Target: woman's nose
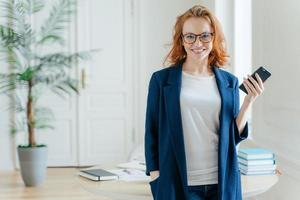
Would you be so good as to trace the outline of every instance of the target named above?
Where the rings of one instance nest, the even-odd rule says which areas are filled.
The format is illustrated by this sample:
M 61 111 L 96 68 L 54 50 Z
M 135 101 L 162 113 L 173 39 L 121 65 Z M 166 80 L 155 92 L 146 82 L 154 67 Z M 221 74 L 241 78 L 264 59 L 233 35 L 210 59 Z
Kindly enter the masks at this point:
M 202 41 L 201 41 L 199 36 L 197 37 L 196 38 L 196 42 L 195 40 L 194 45 L 198 45 L 196 46 L 201 45 L 202 45 Z

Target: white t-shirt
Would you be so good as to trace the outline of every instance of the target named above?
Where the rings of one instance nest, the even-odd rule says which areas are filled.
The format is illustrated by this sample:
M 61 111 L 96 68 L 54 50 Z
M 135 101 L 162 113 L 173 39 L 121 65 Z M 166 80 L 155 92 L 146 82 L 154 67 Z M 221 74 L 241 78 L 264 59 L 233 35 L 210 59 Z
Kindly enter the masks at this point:
M 218 144 L 219 138 L 218 134 L 219 124 L 219 116 L 221 105 L 221 100 L 216 81 L 215 75 L 207 77 L 192 75 L 182 71 L 182 83 L 180 95 L 180 102 L 183 130 L 187 167 L 188 185 L 197 185 L 218 184 Z

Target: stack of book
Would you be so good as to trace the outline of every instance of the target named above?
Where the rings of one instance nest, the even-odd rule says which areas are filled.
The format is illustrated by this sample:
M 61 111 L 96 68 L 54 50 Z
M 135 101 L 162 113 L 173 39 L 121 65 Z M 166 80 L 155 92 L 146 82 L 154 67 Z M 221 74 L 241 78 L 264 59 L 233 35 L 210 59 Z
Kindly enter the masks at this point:
M 260 149 L 254 148 L 256 149 L 240 149 L 238 152 L 238 157 L 239 167 L 241 174 L 246 175 L 262 175 L 275 174 L 276 167 L 275 160 L 275 156 L 273 152 L 269 150 L 264 149 Z

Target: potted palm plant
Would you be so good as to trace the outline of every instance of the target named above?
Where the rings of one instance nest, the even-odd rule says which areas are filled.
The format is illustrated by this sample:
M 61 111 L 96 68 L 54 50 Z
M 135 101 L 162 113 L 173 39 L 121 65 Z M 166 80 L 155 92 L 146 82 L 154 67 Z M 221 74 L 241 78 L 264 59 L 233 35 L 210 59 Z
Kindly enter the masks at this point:
M 19 145 L 17 149 L 18 153 L 21 173 L 24 182 L 26 186 L 35 186 L 43 182 L 45 175 L 47 159 L 47 146 L 36 141 L 36 133 L 39 129 L 52 128 L 51 120 L 53 116 L 51 109 L 47 107 L 41 107 L 38 100 L 48 91 L 53 92 L 63 97 L 69 95 L 73 92 L 78 93 L 78 80 L 71 75 L 79 60 L 88 58 L 88 53 L 71 53 L 58 50 L 51 51 L 51 49 L 61 49 L 66 41 L 63 36 L 66 29 L 71 19 L 71 15 L 75 12 L 76 4 L 73 0 L 58 0 L 53 4 L 45 21 L 39 26 L 33 26 L 31 22 L 45 7 L 45 0 L 2 0 L 0 7 L 1 17 L 5 19 L 5 23 L 0 24 L 0 55 L 1 62 L 6 63 L 8 67 L 7 73 L 0 73 L 0 93 L 10 95 L 12 104 L 10 107 L 15 116 L 13 125 L 11 129 L 13 133 L 22 132 L 28 136 L 27 144 Z

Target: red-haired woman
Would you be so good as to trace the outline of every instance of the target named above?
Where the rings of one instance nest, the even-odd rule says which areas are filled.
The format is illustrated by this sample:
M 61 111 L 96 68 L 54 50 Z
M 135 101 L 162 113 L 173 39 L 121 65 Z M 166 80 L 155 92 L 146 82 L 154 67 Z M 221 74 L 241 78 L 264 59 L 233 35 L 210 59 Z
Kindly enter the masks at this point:
M 152 177 L 150 184 L 153 197 L 157 200 L 238 200 L 242 200 L 240 175 L 237 162 L 236 145 L 248 137 L 248 125 L 247 121 L 249 108 L 258 96 L 262 94 L 264 88 L 261 80 L 256 73 L 257 82 L 248 75 L 249 80 L 245 79 L 243 83 L 248 93 L 239 110 L 239 88 L 238 79 L 232 74 L 221 69 L 227 62 L 228 56 L 225 47 L 225 40 L 219 23 L 215 16 L 205 7 L 196 5 L 178 17 L 174 28 L 173 45 L 171 50 L 166 59 L 170 62 L 171 66 L 153 73 L 149 85 L 146 114 L 145 137 L 146 174 Z

